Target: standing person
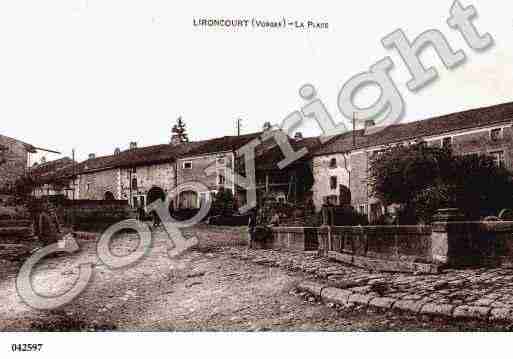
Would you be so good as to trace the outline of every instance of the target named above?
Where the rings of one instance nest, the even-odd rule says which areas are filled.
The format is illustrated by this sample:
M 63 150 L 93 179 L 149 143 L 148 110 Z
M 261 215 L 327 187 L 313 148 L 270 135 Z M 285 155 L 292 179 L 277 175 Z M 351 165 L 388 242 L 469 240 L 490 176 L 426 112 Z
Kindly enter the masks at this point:
M 256 207 L 252 209 L 251 209 L 249 214 L 248 225 L 248 248 L 252 248 L 254 243 L 253 243 L 255 239 L 255 235 L 257 222 L 257 211 Z
M 153 210 L 151 213 L 151 214 L 153 221 L 153 227 L 156 228 L 160 225 L 160 219 L 156 211 Z
M 138 209 L 138 213 L 139 221 L 144 221 L 145 217 L 144 210 L 142 206 L 139 206 Z

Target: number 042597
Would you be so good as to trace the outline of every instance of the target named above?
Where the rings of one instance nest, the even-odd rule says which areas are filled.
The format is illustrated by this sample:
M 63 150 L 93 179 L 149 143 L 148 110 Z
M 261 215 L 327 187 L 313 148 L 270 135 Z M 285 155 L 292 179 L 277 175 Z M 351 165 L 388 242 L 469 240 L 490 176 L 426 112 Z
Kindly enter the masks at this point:
M 11 344 L 11 350 L 14 352 L 24 352 L 35 351 L 37 352 L 42 350 L 43 344 Z

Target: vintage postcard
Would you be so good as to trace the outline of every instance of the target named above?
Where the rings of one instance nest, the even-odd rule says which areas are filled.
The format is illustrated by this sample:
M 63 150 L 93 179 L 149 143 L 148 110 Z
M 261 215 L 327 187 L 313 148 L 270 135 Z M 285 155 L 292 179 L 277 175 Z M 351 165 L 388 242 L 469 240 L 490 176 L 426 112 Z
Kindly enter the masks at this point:
M 212 331 L 223 341 L 233 332 L 244 342 L 229 340 L 222 350 L 237 348 L 236 355 L 267 355 L 268 343 L 283 338 L 279 351 L 293 346 L 300 355 L 317 356 L 315 340 L 331 337 L 338 346 L 354 332 L 421 332 L 506 332 L 513 328 L 513 14 L 510 3 L 477 0 L 310 2 L 261 1 L 247 2 L 213 1 L 27 0 L 0 2 L 0 332 L 1 350 L 13 357 L 27 351 L 37 355 L 67 356 L 74 351 L 111 355 L 121 342 L 127 354 L 139 344 L 164 352 L 170 341 L 185 343 L 200 331 L 213 346 L 189 343 L 211 355 L 218 351 Z M 388 340 L 381 340 L 375 355 L 382 355 Z M 122 335 L 117 341 L 103 342 L 110 335 Z M 283 344 L 292 337 L 300 344 Z

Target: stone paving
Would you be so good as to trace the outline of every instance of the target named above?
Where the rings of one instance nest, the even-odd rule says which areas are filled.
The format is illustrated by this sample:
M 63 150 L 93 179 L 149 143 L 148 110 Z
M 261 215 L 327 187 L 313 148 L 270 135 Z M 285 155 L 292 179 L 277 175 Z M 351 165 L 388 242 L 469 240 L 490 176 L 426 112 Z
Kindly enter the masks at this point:
M 449 316 L 461 318 L 474 318 L 513 321 L 513 269 L 499 268 L 448 269 L 439 274 L 425 275 L 373 272 L 333 261 L 311 252 L 291 252 L 268 250 L 253 250 L 242 248 L 225 248 L 234 257 L 262 265 L 278 267 L 293 271 L 303 271 L 312 281 L 300 285 L 300 289 L 306 290 L 326 300 L 344 304 L 368 305 L 388 309 L 397 309 L 426 314 Z

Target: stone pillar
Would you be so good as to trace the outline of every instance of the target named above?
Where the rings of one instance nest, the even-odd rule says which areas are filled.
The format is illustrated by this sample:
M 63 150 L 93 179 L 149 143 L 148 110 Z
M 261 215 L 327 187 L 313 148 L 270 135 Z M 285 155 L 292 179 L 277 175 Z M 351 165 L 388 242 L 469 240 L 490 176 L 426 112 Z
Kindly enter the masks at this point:
M 319 256 L 327 256 L 329 249 L 330 251 L 329 245 L 331 238 L 331 227 L 326 225 L 322 225 L 318 230 L 318 252 Z
M 465 264 L 472 260 L 473 253 L 472 249 L 473 245 L 472 241 L 474 237 L 472 234 L 474 232 L 472 226 L 473 222 L 465 222 L 463 214 L 456 208 L 447 208 L 445 209 L 440 209 L 434 217 L 435 221 L 432 223 L 431 246 L 431 254 L 433 262 L 439 264 L 449 266 L 456 266 Z

